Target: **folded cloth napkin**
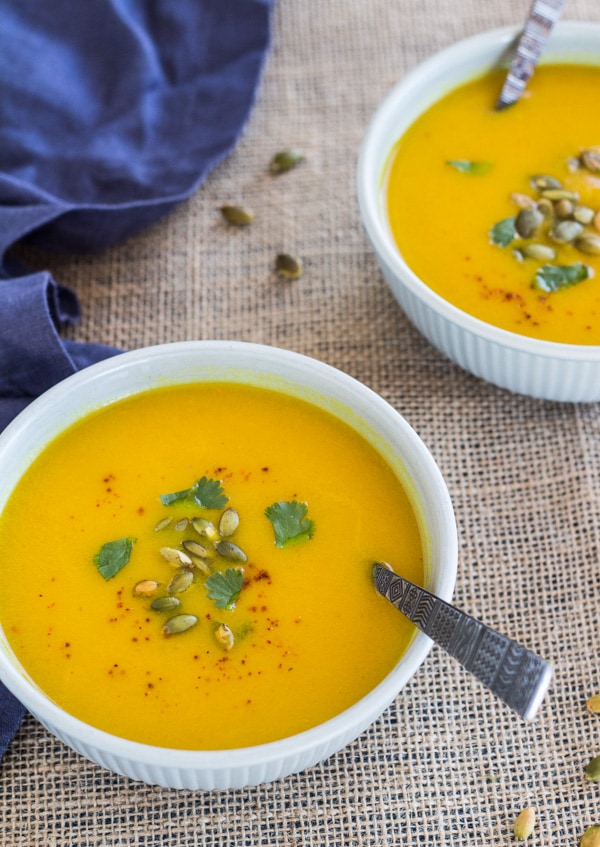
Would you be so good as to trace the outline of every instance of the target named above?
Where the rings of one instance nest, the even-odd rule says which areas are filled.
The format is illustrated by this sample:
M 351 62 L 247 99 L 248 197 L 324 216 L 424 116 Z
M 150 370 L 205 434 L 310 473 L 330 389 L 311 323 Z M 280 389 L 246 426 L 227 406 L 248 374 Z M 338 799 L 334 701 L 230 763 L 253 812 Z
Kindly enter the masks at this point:
M 73 292 L 43 271 L 33 273 L 22 267 L 9 249 L 21 239 L 62 252 L 87 252 L 102 249 L 142 230 L 196 190 L 209 171 L 232 150 L 250 113 L 269 45 L 272 0 L 88 0 L 84 4 L 65 0 L 4 0 L 0 6 L 0 431 L 34 398 L 60 380 L 90 364 L 120 352 L 108 346 L 64 341 L 58 333 L 62 324 L 78 320 L 80 307 Z M 25 710 L 0 682 L 0 758 L 18 727 Z

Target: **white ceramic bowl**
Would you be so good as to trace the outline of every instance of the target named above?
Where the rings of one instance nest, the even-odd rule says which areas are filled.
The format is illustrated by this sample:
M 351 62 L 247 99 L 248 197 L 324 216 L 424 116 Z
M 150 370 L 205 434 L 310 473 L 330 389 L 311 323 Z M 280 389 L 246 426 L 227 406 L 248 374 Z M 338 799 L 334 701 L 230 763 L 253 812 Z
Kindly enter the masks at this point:
M 494 327 L 458 309 L 431 290 L 407 265 L 396 246 L 386 219 L 382 186 L 383 174 L 394 144 L 418 116 L 441 97 L 461 84 L 499 66 L 505 66 L 518 31 L 511 27 L 486 32 L 455 44 L 426 60 L 395 86 L 376 112 L 363 139 L 357 169 L 357 189 L 360 212 L 366 232 L 374 248 L 387 283 L 408 317 L 429 341 L 450 359 L 475 375 L 514 392 L 544 399 L 562 401 L 600 401 L 600 346 L 572 345 L 533 339 Z M 600 23 L 564 22 L 556 25 L 541 61 L 600 65 Z
M 113 401 L 160 385 L 207 381 L 228 381 L 269 387 L 302 398 L 333 413 L 360 432 L 380 452 L 402 480 L 420 520 L 425 547 L 427 587 L 447 600 L 451 598 L 456 574 L 457 552 L 456 526 L 448 492 L 432 456 L 406 421 L 386 402 L 363 384 L 327 365 L 295 353 L 266 346 L 224 341 L 198 341 L 163 345 L 123 354 L 77 373 L 35 400 L 0 436 L 0 510 L 29 463 L 62 430 L 92 410 Z M 419 632 L 398 664 L 376 688 L 346 711 L 319 726 L 283 740 L 247 748 L 219 751 L 165 749 L 124 740 L 85 724 L 56 706 L 24 673 L 0 629 L 0 679 L 51 733 L 82 755 L 101 766 L 134 779 L 173 788 L 204 789 L 239 788 L 273 780 L 312 766 L 342 748 L 367 728 L 393 700 L 427 656 L 432 642 Z

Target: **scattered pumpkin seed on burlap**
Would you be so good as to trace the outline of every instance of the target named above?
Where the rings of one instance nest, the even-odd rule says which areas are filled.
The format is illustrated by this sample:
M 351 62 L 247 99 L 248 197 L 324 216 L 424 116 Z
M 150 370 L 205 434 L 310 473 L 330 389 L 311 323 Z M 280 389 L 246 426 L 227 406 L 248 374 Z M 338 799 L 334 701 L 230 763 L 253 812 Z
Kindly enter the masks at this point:
M 515 837 L 519 840 L 526 840 L 532 834 L 536 821 L 536 815 L 535 810 L 531 807 L 526 807 L 520 812 L 515 821 L 513 830 Z
M 584 833 L 579 842 L 580 847 L 600 847 L 600 824 L 593 824 Z
M 303 264 L 301 260 L 288 254 L 282 253 L 277 255 L 275 265 L 277 272 L 284 277 L 291 279 L 297 279 L 301 277 L 303 273 Z
M 591 759 L 588 763 L 585 769 L 585 775 L 587 780 L 592 781 L 596 781 L 600 779 L 600 754 Z

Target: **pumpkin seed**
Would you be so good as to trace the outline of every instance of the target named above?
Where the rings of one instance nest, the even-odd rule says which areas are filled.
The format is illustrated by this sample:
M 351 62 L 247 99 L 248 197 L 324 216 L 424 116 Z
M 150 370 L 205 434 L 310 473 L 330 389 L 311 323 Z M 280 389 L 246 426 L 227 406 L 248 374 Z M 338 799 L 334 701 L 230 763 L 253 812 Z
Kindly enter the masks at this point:
M 595 714 L 600 714 L 600 694 L 595 694 L 588 699 L 586 703 L 587 709 L 591 712 Z
M 232 542 L 225 540 L 220 540 L 215 547 L 218 554 L 229 561 L 238 562 L 247 562 L 247 557 L 243 550 Z
M 233 648 L 235 640 L 232 630 L 225 624 L 221 624 L 215 631 L 215 636 L 218 642 L 228 651 Z
M 554 204 L 550 200 L 545 198 L 541 198 L 537 203 L 536 207 L 546 220 L 551 220 L 554 215 Z
M 536 821 L 536 811 L 531 807 L 527 807 L 520 812 L 515 821 L 513 829 L 515 837 L 519 840 L 527 840 L 532 833 L 534 829 Z
M 185 591 L 192 585 L 194 577 L 193 571 L 186 568 L 182 568 L 174 575 L 167 586 L 167 590 L 170 595 L 183 593 Z
M 583 231 L 583 226 L 577 221 L 566 220 L 556 223 L 549 232 L 550 237 L 554 240 L 563 243 L 568 243 L 574 241 Z
M 533 187 L 541 191 L 552 189 L 558 189 L 562 188 L 561 182 L 555 178 L 547 175 L 540 174 L 531 176 L 530 182 Z
M 596 230 L 600 232 L 600 211 L 598 211 L 594 216 L 593 221 L 593 225 Z
M 202 537 L 208 538 L 210 540 L 215 540 L 220 536 L 216 528 L 212 522 L 203 518 L 194 518 L 192 521 L 192 525 L 196 532 Z
M 174 529 L 178 532 L 184 532 L 187 527 L 189 522 L 188 518 L 184 518 L 180 520 L 175 524 Z
M 574 246 L 581 252 L 591 255 L 600 255 L 600 235 L 596 235 L 592 233 L 584 233 L 575 239 Z
M 154 599 L 151 605 L 151 609 L 155 611 L 161 612 L 173 610 L 179 606 L 180 602 L 178 598 L 173 596 L 165 596 Z
M 563 199 L 557 200 L 554 206 L 554 210 L 557 217 L 561 219 L 566 219 L 572 216 L 574 209 L 574 205 L 572 201 L 568 199 Z
M 548 189 L 543 191 L 542 192 L 542 197 L 554 201 L 564 200 L 577 201 L 578 199 L 578 194 L 564 189 Z
M 222 537 L 228 537 L 234 534 L 239 525 L 239 513 L 233 508 L 229 506 L 222 514 L 219 521 L 219 531 Z
M 600 172 L 600 150 L 596 149 L 589 149 L 582 152 L 580 156 L 581 164 L 589 171 L 595 173 Z
M 166 561 L 177 566 L 189 566 L 193 563 L 188 555 L 182 551 L 176 548 L 166 547 L 160 548 L 160 553 Z
M 532 209 L 536 208 L 536 201 L 531 197 L 529 195 L 518 192 L 514 192 L 510 194 L 510 199 L 512 203 L 521 209 Z
M 588 207 L 584 206 L 575 206 L 573 209 L 573 218 L 580 223 L 585 225 L 589 224 L 593 221 L 594 217 L 594 210 Z
M 197 622 L 197 617 L 190 614 L 179 614 L 168 619 L 163 627 L 163 632 L 165 636 L 183 633 L 193 627 Z
M 155 527 L 155 531 L 160 531 L 164 529 L 168 526 L 169 526 L 173 518 L 169 517 L 165 517 L 158 522 Z
M 588 827 L 582 836 L 579 843 L 579 847 L 600 847 L 600 824 L 595 824 Z
M 153 580 L 143 580 L 134 585 L 134 594 L 138 596 L 152 597 L 158 591 L 159 583 Z
M 592 781 L 596 781 L 600 780 L 600 755 L 591 759 L 586 766 L 585 771 L 585 775 L 587 780 Z
M 522 246 L 521 250 L 524 256 L 539 261 L 545 262 L 554 260 L 556 257 L 556 251 L 552 248 L 546 245 L 537 243 L 531 243 Z
M 289 148 L 276 153 L 271 160 L 270 165 L 270 171 L 273 173 L 282 173 L 288 171 L 298 165 L 304 158 L 304 152 L 299 148 Z
M 521 209 L 515 219 L 515 229 L 520 237 L 525 238 L 530 238 L 534 236 L 539 228 L 543 220 L 543 215 L 538 209 Z
M 203 558 L 207 558 L 209 554 L 207 548 L 195 541 L 190 539 L 182 541 L 182 545 L 189 554 L 196 557 Z
M 239 226 L 246 226 L 253 222 L 255 218 L 254 213 L 250 210 L 240 206 L 230 205 L 223 205 L 220 210 L 222 215 L 228 224 Z
M 296 279 L 301 277 L 303 273 L 303 264 L 301 260 L 288 254 L 277 254 L 275 265 L 277 272 L 290 279 Z

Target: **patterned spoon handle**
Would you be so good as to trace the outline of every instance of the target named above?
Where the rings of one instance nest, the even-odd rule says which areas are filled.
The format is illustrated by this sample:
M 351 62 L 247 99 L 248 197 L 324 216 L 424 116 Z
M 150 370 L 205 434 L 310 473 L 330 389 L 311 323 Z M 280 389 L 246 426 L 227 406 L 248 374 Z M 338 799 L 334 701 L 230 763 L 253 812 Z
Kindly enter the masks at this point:
M 533 73 L 538 60 L 554 25 L 561 16 L 566 0 L 534 0 L 531 7 L 501 92 L 495 108 L 499 110 L 516 103 L 520 98 Z
M 535 654 L 415 584 L 397 575 L 385 563 L 377 562 L 373 566 L 373 577 L 377 590 L 411 621 L 454 658 L 519 715 L 527 720 L 533 719 L 548 689 L 553 673 L 551 665 Z

